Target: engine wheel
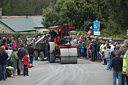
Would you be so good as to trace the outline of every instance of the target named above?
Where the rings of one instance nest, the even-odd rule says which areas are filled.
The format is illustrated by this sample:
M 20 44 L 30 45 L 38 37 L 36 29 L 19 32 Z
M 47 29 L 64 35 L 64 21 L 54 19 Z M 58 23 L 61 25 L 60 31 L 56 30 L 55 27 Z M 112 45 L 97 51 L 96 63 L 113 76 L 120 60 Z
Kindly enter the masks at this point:
M 40 54 L 41 61 L 44 61 L 44 52 L 41 51 Z
M 50 63 L 54 63 L 56 58 L 54 53 L 55 52 L 49 54 L 49 61 Z
M 35 60 L 38 60 L 38 51 L 34 51 L 34 54 Z

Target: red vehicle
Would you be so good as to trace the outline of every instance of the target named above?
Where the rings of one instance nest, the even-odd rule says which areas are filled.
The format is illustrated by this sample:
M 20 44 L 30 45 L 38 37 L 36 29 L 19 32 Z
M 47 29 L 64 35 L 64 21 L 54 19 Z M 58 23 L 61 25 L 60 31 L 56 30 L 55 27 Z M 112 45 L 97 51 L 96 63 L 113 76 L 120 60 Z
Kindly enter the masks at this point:
M 61 65 L 62 64 L 66 63 L 67 65 L 67 63 L 72 64 L 76 64 L 77 62 L 78 51 L 78 47 L 76 46 L 71 46 L 71 42 L 70 44 L 71 39 L 70 34 L 70 30 L 75 29 L 75 27 L 73 26 L 68 26 L 68 24 L 64 24 L 63 26 L 53 26 L 48 28 L 51 32 L 51 38 L 52 42 L 49 42 L 48 47 L 49 52 L 48 53 L 48 60 L 50 63 L 54 63 L 56 59 L 57 58 L 61 59 L 60 60 Z

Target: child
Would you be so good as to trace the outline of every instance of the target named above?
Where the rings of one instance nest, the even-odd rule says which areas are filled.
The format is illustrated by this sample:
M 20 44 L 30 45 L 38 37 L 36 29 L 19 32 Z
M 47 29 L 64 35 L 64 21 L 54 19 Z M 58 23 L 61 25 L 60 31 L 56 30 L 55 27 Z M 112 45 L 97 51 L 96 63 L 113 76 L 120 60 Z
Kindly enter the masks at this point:
M 84 45 L 83 43 L 80 48 L 81 48 L 81 57 L 84 57 L 84 48 L 85 50 Z
M 118 76 L 118 82 L 119 80 L 118 85 L 122 85 L 122 68 L 123 60 L 124 59 L 120 58 L 120 51 L 118 50 L 116 51 L 115 52 L 116 57 L 113 58 L 111 63 L 111 67 L 113 67 L 113 85 L 116 85 L 116 79 Z
M 28 66 L 30 62 L 28 55 L 28 52 L 26 52 L 24 58 L 23 56 L 23 61 L 22 59 L 24 67 L 24 71 L 23 76 L 27 75 L 28 77 Z

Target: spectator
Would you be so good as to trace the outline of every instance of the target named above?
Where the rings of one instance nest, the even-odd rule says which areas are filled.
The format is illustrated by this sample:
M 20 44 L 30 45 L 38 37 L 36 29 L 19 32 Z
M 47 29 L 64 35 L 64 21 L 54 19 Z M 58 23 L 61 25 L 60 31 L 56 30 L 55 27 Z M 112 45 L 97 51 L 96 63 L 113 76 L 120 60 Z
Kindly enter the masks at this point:
M 6 69 L 6 77 L 9 77 L 14 78 L 13 73 L 12 75 L 12 71 L 13 69 L 8 68 L 11 66 L 7 66 Z M 12 68 L 13 68 L 13 67 L 12 66 Z
M 122 65 L 123 61 L 121 57 L 120 59 L 120 51 L 116 50 L 118 51 L 115 51 L 115 53 L 116 57 L 113 58 L 111 63 L 111 67 L 113 67 L 113 85 L 116 85 L 116 79 L 118 76 L 118 82 L 119 80 L 118 85 L 122 85 Z
M 51 38 L 54 42 L 54 37 L 55 39 L 57 37 L 57 33 L 53 30 L 52 30 L 51 34 Z
M 20 47 L 23 43 L 24 42 L 20 39 L 22 38 L 18 38 L 19 43 Z
M 114 51 L 115 45 L 114 47 L 114 42 L 112 40 L 110 45 L 111 47 L 111 52 Z
M 30 43 L 32 39 L 31 37 L 27 37 L 26 39 L 27 49 L 29 48 L 30 44 Z
M 24 67 L 24 71 L 23 76 L 27 75 L 28 77 L 28 66 L 30 62 L 29 60 L 28 53 L 27 51 L 25 54 L 25 55 L 22 60 L 23 62 Z
M 106 46 L 105 41 L 103 41 L 101 46 L 100 47 L 100 52 L 102 53 L 103 65 L 106 65 L 107 64 L 104 54 L 104 52 L 107 48 L 107 44 Z
M 79 47 L 81 48 L 81 52 L 79 53 L 81 53 L 81 57 L 84 57 L 84 51 L 85 53 L 84 49 L 85 49 L 83 44 Z
M 9 44 L 11 44 L 12 38 L 9 38 L 8 43 Z
M 10 44 L 13 49 L 13 42 L 14 40 L 12 36 L 11 41 L 11 43 Z
M 29 45 L 34 44 L 35 40 L 35 39 L 34 37 L 30 43 L 31 44 Z
M 124 44 L 121 45 L 121 52 L 122 50 L 120 58 L 121 57 L 123 60 L 124 54 L 125 54 L 127 50 Z M 122 85 L 125 85 L 125 74 L 122 73 Z
M 77 34 L 77 38 L 80 38 L 80 36 L 81 35 Z
M 6 42 L 7 43 L 6 37 L 3 37 L 2 45 L 3 44 L 4 46 Z
M 97 51 L 97 60 L 100 61 L 103 59 L 101 57 L 102 55 L 100 51 L 100 47 L 102 43 L 102 41 L 100 39 L 97 43 L 97 47 L 96 45 Z
M 88 59 L 90 57 L 89 54 L 89 49 L 88 51 L 90 41 L 88 37 L 86 41 L 85 40 L 86 44 L 87 52 L 86 50 L 87 54 L 86 58 Z
M 105 53 L 105 58 L 107 62 L 107 70 L 111 69 L 110 68 L 110 64 L 111 60 L 110 61 L 111 53 L 111 46 L 110 46 L 105 50 L 104 55 Z
M 19 60 L 19 64 L 20 74 L 23 75 L 23 67 L 24 69 L 23 64 L 22 60 L 25 55 L 26 51 L 27 53 L 26 49 L 25 49 L 23 44 L 22 43 L 20 50 L 19 48 L 17 55 L 18 53 Z
M 8 65 L 11 65 L 10 59 L 12 52 L 13 51 L 11 47 L 9 47 L 7 51 L 6 49 L 6 51 L 8 55 L 8 60 L 7 58 L 8 62 Z
M 31 44 L 30 45 L 29 49 L 28 47 L 28 51 L 30 58 L 30 62 L 32 65 L 33 67 L 33 56 L 34 50 Z
M 12 64 L 12 65 L 14 68 L 13 72 L 13 76 L 17 75 L 16 74 L 17 62 L 19 58 L 18 57 L 16 53 L 16 48 L 14 48 L 12 53 L 11 56 L 10 60 Z
M 7 53 L 6 53 L 4 48 L 2 47 L 0 47 L 0 81 L 4 80 L 5 81 L 6 80 L 5 76 L 6 70 L 7 60 L 8 56 Z
M 92 57 L 93 61 L 97 60 L 97 54 L 96 49 L 97 43 L 96 39 L 93 39 L 92 42 L 93 47 L 92 48 L 92 55 L 93 59 Z
M 126 47 L 127 50 L 125 54 L 124 53 L 123 62 L 123 74 L 126 74 L 126 79 L 127 85 L 128 85 L 128 61 L 127 63 L 128 59 L 128 40 L 125 40 L 124 43 Z
M 7 46 L 8 48 L 8 44 L 6 42 L 4 46 L 5 46 L 5 50 Z
M 115 57 L 115 53 L 116 49 L 115 47 L 114 49 L 111 53 L 111 59 Z
M 13 42 L 13 48 L 17 48 L 17 44 L 15 40 Z
M 122 50 L 121 48 L 122 53 L 121 51 L 121 56 L 119 57 L 123 58 L 125 53 L 126 53 L 127 50 L 124 44 L 121 45 Z
M 93 45 L 94 44 L 90 43 L 88 48 L 89 54 L 89 55 L 92 61 L 92 49 Z
M 7 46 L 5 49 L 5 51 L 8 55 L 8 58 L 7 61 L 8 59 L 7 64 L 8 65 L 10 57 L 9 55 L 8 48 Z

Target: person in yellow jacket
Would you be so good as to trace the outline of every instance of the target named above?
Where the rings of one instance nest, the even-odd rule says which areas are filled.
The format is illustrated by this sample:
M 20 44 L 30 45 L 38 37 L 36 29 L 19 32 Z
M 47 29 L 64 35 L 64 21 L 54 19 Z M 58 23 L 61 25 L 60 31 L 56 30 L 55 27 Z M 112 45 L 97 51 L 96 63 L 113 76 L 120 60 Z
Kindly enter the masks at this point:
M 128 39 L 124 41 L 124 43 L 126 47 L 127 51 L 126 52 L 124 55 L 123 60 L 123 65 L 122 70 L 125 75 L 126 73 L 126 79 L 127 85 L 128 85 Z
M 101 46 L 100 47 L 100 51 L 102 54 L 103 65 L 107 64 L 104 54 L 104 52 L 107 48 L 107 46 L 105 42 L 106 41 L 103 41 Z

